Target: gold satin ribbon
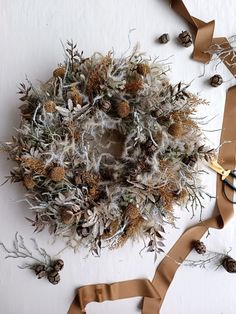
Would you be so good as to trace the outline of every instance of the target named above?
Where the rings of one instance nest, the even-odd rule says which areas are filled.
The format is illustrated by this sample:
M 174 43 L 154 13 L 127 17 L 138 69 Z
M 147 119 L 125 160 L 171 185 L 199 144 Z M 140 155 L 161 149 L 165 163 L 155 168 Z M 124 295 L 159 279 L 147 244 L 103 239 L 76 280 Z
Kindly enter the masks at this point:
M 218 174 L 217 178 L 216 193 L 217 197 L 216 204 L 216 208 L 220 212 L 217 216 L 206 220 L 186 230 L 174 245 L 158 266 L 152 283 L 146 279 L 131 280 L 109 284 L 88 285 L 77 289 L 76 296 L 67 314 L 79 314 L 86 313 L 85 308 L 87 304 L 93 301 L 100 302 L 108 300 L 115 300 L 139 296 L 143 296 L 142 314 L 159 314 L 163 302 L 167 291 L 179 266 L 179 262 L 183 261 L 191 251 L 193 241 L 200 240 L 206 231 L 210 228 L 222 229 L 227 222 L 231 219 L 234 213 L 233 206 L 224 196 L 221 178 Z M 206 23 L 190 15 L 182 0 L 172 0 L 171 5 L 173 9 L 187 20 L 193 27 L 196 33 L 193 56 L 193 59 L 205 63 L 209 62 L 212 56 L 204 52 L 215 45 L 220 45 L 227 49 L 230 49 L 230 45 L 226 38 L 213 38 L 213 35 L 215 22 L 213 21 Z M 227 92 L 225 106 L 223 123 L 220 142 L 231 142 L 220 147 L 218 159 L 223 161 L 222 166 L 226 169 L 235 169 L 236 139 L 236 126 L 235 122 L 236 114 L 236 86 L 232 86 Z M 234 76 L 236 76 L 236 68 L 233 67 L 234 53 L 230 52 L 220 56 L 224 63 Z M 226 186 L 228 197 L 233 198 L 233 190 Z

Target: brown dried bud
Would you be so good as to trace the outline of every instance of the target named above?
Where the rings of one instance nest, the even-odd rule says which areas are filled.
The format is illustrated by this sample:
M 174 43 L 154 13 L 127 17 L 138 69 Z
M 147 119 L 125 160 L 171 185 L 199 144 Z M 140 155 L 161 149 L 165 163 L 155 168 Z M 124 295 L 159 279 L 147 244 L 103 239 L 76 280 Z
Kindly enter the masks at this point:
M 168 133 L 174 137 L 181 137 L 183 133 L 183 127 L 181 123 L 174 123 L 170 125 L 168 129 Z
M 58 272 L 57 271 L 53 271 L 49 273 L 47 277 L 50 283 L 52 283 L 54 285 L 58 284 L 60 281 L 60 276 Z
M 137 66 L 137 73 L 141 75 L 145 76 L 150 73 L 151 70 L 149 65 L 145 63 L 139 63 Z
M 54 101 L 48 100 L 50 101 L 46 101 L 43 105 L 44 110 L 48 113 L 52 113 L 56 111 L 56 103 Z
M 235 273 L 236 271 L 236 260 L 235 260 L 232 258 L 228 256 L 224 258 L 222 262 L 222 266 L 224 267 L 227 272 L 231 273 Z
M 119 116 L 119 117 L 123 118 L 127 117 L 130 113 L 131 112 L 129 104 L 127 101 L 124 101 L 120 102 L 117 106 L 117 112 Z
M 72 101 L 74 105 L 80 104 L 81 106 L 83 103 L 83 98 L 79 91 L 76 87 L 72 87 L 71 91 L 68 94 L 68 99 L 69 97 Z
M 187 31 L 184 31 L 180 33 L 178 37 L 180 42 L 184 47 L 188 47 L 192 45 L 192 38 L 191 34 Z
M 137 94 L 138 91 L 143 88 L 143 81 L 141 80 L 132 80 L 134 81 L 127 82 L 125 85 L 125 90 L 126 92 L 131 94 L 133 95 Z
M 66 208 L 62 208 L 60 214 L 61 218 L 63 222 L 64 223 L 68 225 L 73 223 L 74 219 L 74 214 L 70 209 Z
M 40 279 L 44 277 L 45 277 L 46 274 L 45 265 L 38 264 L 40 265 L 36 265 L 34 269 L 36 275 L 38 279 Z
M 59 77 L 63 78 L 66 72 L 65 68 L 63 67 L 59 67 L 57 68 L 53 71 L 53 75 L 55 78 Z
M 204 243 L 198 240 L 194 242 L 193 245 L 194 248 L 198 254 L 205 254 L 206 252 L 206 247 Z
M 125 215 L 128 217 L 132 219 L 135 219 L 139 217 L 140 215 L 139 209 L 133 204 L 131 203 L 129 203 L 125 210 Z
M 214 87 L 216 87 L 220 86 L 223 82 L 223 77 L 222 79 L 221 75 L 217 74 L 213 76 L 212 76 L 210 80 L 210 85 Z
M 165 33 L 163 34 L 159 37 L 159 42 L 163 44 L 167 44 L 165 43 L 169 42 L 170 39 L 169 34 Z
M 54 270 L 58 272 L 62 270 L 64 266 L 64 261 L 61 259 L 59 259 L 55 261 L 54 262 L 52 266 Z
M 55 167 L 51 170 L 50 175 L 51 180 L 55 181 L 53 182 L 58 182 L 63 180 L 65 175 L 65 169 L 62 167 L 59 166 Z
M 32 190 L 34 188 L 36 184 L 32 176 L 33 175 L 25 175 L 23 179 L 23 182 L 26 188 L 30 190 Z

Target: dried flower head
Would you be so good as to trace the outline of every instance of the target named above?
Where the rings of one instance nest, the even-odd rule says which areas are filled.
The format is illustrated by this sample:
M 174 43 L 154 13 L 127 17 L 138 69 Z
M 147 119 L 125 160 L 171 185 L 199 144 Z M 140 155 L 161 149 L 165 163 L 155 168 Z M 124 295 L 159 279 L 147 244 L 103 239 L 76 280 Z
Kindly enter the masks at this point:
M 34 188 L 36 184 L 36 183 L 33 178 L 32 175 L 25 175 L 23 179 L 23 182 L 26 188 L 30 190 Z
M 60 67 L 56 68 L 53 72 L 53 76 L 56 78 L 61 77 L 59 78 L 63 78 L 65 75 L 66 71 L 64 67 Z
M 60 211 L 60 215 L 63 222 L 64 223 L 68 225 L 74 222 L 74 218 L 75 218 L 73 211 L 69 210 L 71 209 L 66 208 L 62 208 Z
M 137 66 L 137 73 L 141 75 L 145 76 L 151 72 L 151 68 L 150 68 L 149 64 L 143 63 L 139 63 Z
M 181 137 L 183 133 L 183 128 L 182 123 L 173 123 L 169 126 L 168 131 L 168 133 L 174 137 Z
M 43 105 L 44 109 L 47 113 L 52 113 L 56 111 L 56 103 L 54 101 L 48 100 L 50 101 L 46 101 Z
M 53 180 L 55 182 L 59 182 L 63 180 L 65 176 L 65 169 L 62 167 L 58 166 L 53 168 L 52 169 L 50 173 L 50 177 L 52 181 Z
M 117 104 L 117 114 L 120 116 L 118 117 L 125 118 L 130 114 L 131 110 L 128 102 L 127 101 L 123 101 Z

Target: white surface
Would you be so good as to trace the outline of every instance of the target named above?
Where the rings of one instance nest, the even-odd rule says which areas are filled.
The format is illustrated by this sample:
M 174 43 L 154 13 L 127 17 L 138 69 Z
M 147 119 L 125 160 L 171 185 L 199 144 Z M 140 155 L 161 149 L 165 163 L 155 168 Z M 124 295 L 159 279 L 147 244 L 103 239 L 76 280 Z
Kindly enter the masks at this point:
M 189 29 L 184 21 L 169 8 L 168 1 L 159 0 L 12 0 L 0 0 L 0 140 L 8 140 L 19 120 L 17 107 L 19 103 L 16 93 L 18 82 L 24 80 L 26 74 L 32 81 L 48 79 L 56 65 L 64 59 L 60 40 L 64 42 L 71 38 L 78 42 L 80 48 L 87 55 L 95 51 L 107 52 L 113 47 L 118 56 L 128 48 L 128 33 L 130 29 L 135 28 L 131 36 L 132 44 L 140 42 L 142 50 L 153 56 L 158 56 L 162 59 L 172 56 L 168 61 L 172 63 L 172 71 L 170 75 L 173 82 L 183 81 L 188 82 L 195 78 L 191 88 L 194 92 L 199 92 L 210 101 L 210 106 L 199 111 L 200 116 L 206 115 L 210 117 L 218 116 L 204 128 L 210 130 L 220 128 L 222 119 L 226 87 L 235 83 L 230 73 L 221 65 L 218 70 L 228 82 L 216 89 L 208 87 L 207 80 L 215 72 L 213 64 L 207 66 L 205 78 L 197 78 L 203 71 L 203 65 L 190 59 L 192 48 L 182 48 L 176 42 L 176 37 L 182 30 Z M 52 286 L 45 280 L 37 281 L 30 271 L 21 271 L 16 268 L 20 261 L 10 260 L 6 261 L 0 252 L 0 314 L 65 314 L 74 296 L 75 288 L 85 284 L 117 281 L 138 278 L 152 278 L 161 256 L 154 265 L 152 253 L 144 253 L 142 258 L 139 254 L 142 243 L 127 244 L 123 249 L 103 253 L 101 258 L 86 257 L 86 252 L 82 250 L 80 254 L 75 255 L 71 250 L 64 251 L 62 255 L 65 262 L 65 268 L 62 273 L 62 282 L 57 286 Z M 229 274 L 222 270 L 204 270 L 182 267 L 178 272 L 168 292 L 162 308 L 161 314 L 235 314 L 236 310 L 235 288 L 236 284 L 236 276 Z M 22 203 L 16 203 L 22 196 L 23 188 L 17 184 L 7 184 L 0 188 L 1 211 L 0 218 L 0 240 L 11 246 L 15 231 L 19 231 L 28 240 L 32 235 L 32 228 L 23 217 L 32 215 Z M 204 20 L 216 19 L 216 36 L 229 36 L 236 33 L 235 22 L 236 1 L 230 0 L 186 0 L 185 2 L 193 15 Z M 222 231 L 212 231 L 210 236 L 206 241 L 210 249 L 222 252 L 232 246 L 232 256 L 236 257 L 236 232 L 235 219 Z M 125 313 L 130 314 L 141 313 L 138 309 L 138 299 L 119 301 L 88 305 L 88 314 L 116 314 Z M 175 242 L 184 229 L 198 221 L 199 212 L 192 221 L 188 212 L 177 210 L 176 215 L 182 218 L 177 221 L 178 230 L 169 229 L 166 235 L 166 253 Z M 60 240 L 52 246 L 47 231 L 36 235 L 38 242 L 52 254 L 64 247 Z M 2 153 L 0 159 L 0 179 L 8 174 L 12 165 Z M 215 175 L 202 177 L 208 192 L 214 194 L 215 188 Z M 166 45 L 160 45 L 153 41 L 164 32 L 169 32 L 172 41 Z M 211 216 L 214 203 L 206 199 L 205 204 L 204 217 Z M 213 145 L 217 146 L 219 141 L 219 132 L 207 133 Z

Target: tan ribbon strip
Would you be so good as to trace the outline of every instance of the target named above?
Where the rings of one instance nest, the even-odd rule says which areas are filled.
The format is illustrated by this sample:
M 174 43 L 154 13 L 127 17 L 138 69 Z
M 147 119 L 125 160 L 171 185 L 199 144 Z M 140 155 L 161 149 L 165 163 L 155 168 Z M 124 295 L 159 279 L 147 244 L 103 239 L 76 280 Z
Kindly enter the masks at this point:
M 223 186 L 219 174 L 217 177 L 216 196 L 217 194 L 216 209 L 220 212 L 217 216 L 200 223 L 186 230 L 158 266 L 152 283 L 146 279 L 131 280 L 109 284 L 88 285 L 77 289 L 76 296 L 67 314 L 79 314 L 86 313 L 85 308 L 87 304 L 94 301 L 101 302 L 108 300 L 115 300 L 139 296 L 143 296 L 144 300 L 142 310 L 142 314 L 159 314 L 164 298 L 169 287 L 179 266 L 179 262 L 185 259 L 192 249 L 192 242 L 201 238 L 209 228 L 222 229 L 227 222 L 233 217 L 233 204 L 226 199 L 222 190 Z M 227 51 L 219 56 L 221 59 L 234 76 L 236 76 L 236 69 L 233 65 L 235 55 L 230 49 L 230 45 L 226 38 L 213 38 L 214 26 L 214 21 L 206 23 L 190 15 L 182 0 L 172 0 L 171 3 L 173 9 L 187 20 L 194 28 L 196 33 L 193 58 L 206 64 L 211 58 L 211 54 L 205 53 L 211 46 L 211 50 L 220 45 Z M 221 146 L 219 153 L 219 160 L 223 161 L 222 166 L 226 169 L 235 169 L 236 139 L 236 125 L 235 121 L 236 115 L 236 86 L 232 86 L 228 91 L 226 97 L 224 116 L 220 142 L 230 141 L 230 143 Z M 233 198 L 233 190 L 226 186 L 228 198 Z

